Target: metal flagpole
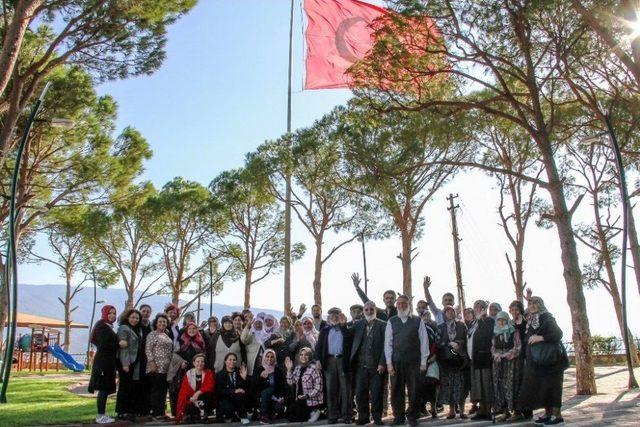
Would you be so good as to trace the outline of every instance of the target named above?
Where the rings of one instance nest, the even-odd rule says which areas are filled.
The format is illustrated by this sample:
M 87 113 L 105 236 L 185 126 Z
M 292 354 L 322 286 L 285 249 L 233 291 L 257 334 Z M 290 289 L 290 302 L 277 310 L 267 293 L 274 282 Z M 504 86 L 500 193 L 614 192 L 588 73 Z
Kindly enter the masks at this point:
M 284 312 L 291 304 L 291 211 L 291 172 L 287 169 L 286 178 L 285 201 L 285 237 L 284 260 Z M 288 58 L 288 86 L 287 109 L 287 140 L 289 147 L 291 146 L 292 86 L 292 66 L 294 7 L 294 0 L 291 0 L 290 15 L 289 47 Z

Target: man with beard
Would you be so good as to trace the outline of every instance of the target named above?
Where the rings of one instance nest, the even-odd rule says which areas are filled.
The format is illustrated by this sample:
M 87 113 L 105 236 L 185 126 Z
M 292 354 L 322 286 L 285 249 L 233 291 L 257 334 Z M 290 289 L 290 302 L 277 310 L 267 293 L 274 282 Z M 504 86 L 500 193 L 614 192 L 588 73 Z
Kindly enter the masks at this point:
M 322 319 L 322 309 L 320 305 L 316 304 L 314 304 L 311 308 L 311 310 L 313 321 L 314 326 L 317 331 L 320 331 L 328 325 L 326 321 Z
M 350 307 L 351 322 L 350 320 L 347 324 L 347 327 L 352 328 L 356 323 L 364 318 L 363 313 L 363 305 L 359 304 L 355 304 Z
M 335 424 L 341 417 L 343 423 L 350 424 L 352 415 L 352 399 L 350 391 L 349 356 L 351 345 L 350 332 L 346 326 L 346 318 L 339 308 L 333 307 L 328 312 L 328 325 L 321 330 L 318 339 L 315 350 L 315 358 L 318 362 L 324 374 L 327 396 L 327 411 L 329 424 Z
M 386 363 L 384 348 L 386 322 L 376 318 L 376 307 L 374 302 L 368 300 L 364 305 L 364 319 L 355 323 L 352 330 L 353 340 L 351 350 L 350 363 L 355 373 L 355 391 L 358 414 L 357 425 L 363 425 L 369 423 L 370 413 L 376 425 L 382 425 L 383 397 L 383 386 L 386 382 Z M 371 409 L 368 407 L 371 402 Z
M 383 298 L 385 309 L 379 309 L 378 307 L 376 314 L 377 318 L 384 321 L 388 321 L 389 319 L 397 314 L 397 310 L 395 306 L 396 298 L 396 292 L 392 290 L 388 290 L 383 293 Z M 365 292 L 361 289 L 360 284 L 361 280 L 358 273 L 353 273 L 351 277 L 354 286 L 363 303 L 370 301 L 370 299 Z
M 429 352 L 429 342 L 426 327 L 419 317 L 411 315 L 409 298 L 401 294 L 396 301 L 397 315 L 390 318 L 386 325 L 385 336 L 385 355 L 387 366 L 387 370 L 391 378 L 391 398 L 394 417 L 393 425 L 400 425 L 405 423 L 405 415 L 410 426 L 417 426 L 418 394 L 419 374 L 425 374 Z M 408 407 L 405 411 L 405 388 L 408 401 Z
M 431 285 L 431 280 L 429 276 L 425 276 L 423 282 L 423 287 L 426 300 L 429 307 L 438 326 L 444 323 L 445 321 L 443 313 L 443 310 L 437 307 L 430 293 L 429 289 Z M 442 307 L 454 306 L 455 298 L 453 294 L 449 292 L 442 295 Z
M 474 303 L 474 312 L 476 320 L 469 328 L 467 332 L 468 340 L 467 338 L 468 353 L 471 363 L 470 373 L 471 383 L 471 401 L 478 404 L 478 409 L 476 414 L 471 418 L 478 420 L 489 419 L 493 397 L 492 357 L 491 352 L 493 337 L 494 325 L 495 321 L 491 317 L 487 315 L 487 302 L 479 300 Z

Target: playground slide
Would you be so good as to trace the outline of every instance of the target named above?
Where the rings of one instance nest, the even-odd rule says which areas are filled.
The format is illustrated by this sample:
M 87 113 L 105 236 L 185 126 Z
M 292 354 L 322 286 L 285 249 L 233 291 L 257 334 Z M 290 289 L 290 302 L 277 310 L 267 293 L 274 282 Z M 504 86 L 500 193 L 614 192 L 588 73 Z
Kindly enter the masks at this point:
M 65 367 L 76 372 L 80 372 L 84 371 L 84 365 L 79 363 L 75 361 L 71 355 L 67 353 L 58 345 L 52 346 L 47 346 L 47 351 L 56 358 L 62 362 Z

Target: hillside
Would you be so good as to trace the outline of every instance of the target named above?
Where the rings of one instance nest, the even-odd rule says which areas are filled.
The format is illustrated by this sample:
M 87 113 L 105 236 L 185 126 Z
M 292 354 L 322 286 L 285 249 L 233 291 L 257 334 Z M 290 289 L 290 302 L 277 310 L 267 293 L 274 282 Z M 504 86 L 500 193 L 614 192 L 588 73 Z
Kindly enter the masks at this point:
M 20 312 L 54 318 L 63 320 L 64 316 L 62 304 L 58 301 L 58 297 L 64 295 L 65 289 L 64 285 L 20 285 L 18 302 Z M 93 298 L 93 289 L 89 287 L 81 291 L 74 299 L 74 305 L 79 306 L 72 315 L 72 321 L 88 325 L 90 323 Z M 100 315 L 99 308 L 105 304 L 111 304 L 121 310 L 126 299 L 126 292 L 122 289 L 97 289 L 97 300 L 105 302 L 97 305 L 96 314 L 96 320 Z M 88 339 L 88 329 L 72 329 L 71 336 L 71 353 L 85 353 Z M 154 314 L 162 310 L 169 299 L 166 295 L 145 298 L 144 302 L 152 306 Z M 219 317 L 235 311 L 240 311 L 243 307 L 214 303 L 213 314 Z M 283 312 L 269 309 L 253 308 L 254 313 L 263 312 L 271 314 L 279 318 Z M 206 320 L 209 314 L 209 304 L 202 300 L 201 321 Z M 196 310 L 195 302 L 188 310 Z M 17 333 L 24 333 L 28 330 L 20 329 Z M 209 300 L 207 295 L 203 300 Z

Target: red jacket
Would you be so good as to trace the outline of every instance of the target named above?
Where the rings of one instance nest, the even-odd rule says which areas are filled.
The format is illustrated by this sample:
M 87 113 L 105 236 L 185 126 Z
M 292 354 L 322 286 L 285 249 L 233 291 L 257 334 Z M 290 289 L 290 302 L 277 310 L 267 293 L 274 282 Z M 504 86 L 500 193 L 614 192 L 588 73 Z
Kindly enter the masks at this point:
M 187 407 L 191 403 L 189 400 L 195 393 L 196 382 L 195 373 L 195 368 L 188 370 L 184 377 L 183 377 L 178 396 L 177 409 L 176 423 L 179 423 Z M 200 390 L 202 394 L 211 394 L 212 399 L 214 395 L 215 385 L 215 375 L 212 370 L 204 368 L 202 382 Z

